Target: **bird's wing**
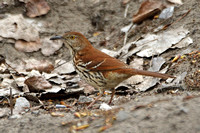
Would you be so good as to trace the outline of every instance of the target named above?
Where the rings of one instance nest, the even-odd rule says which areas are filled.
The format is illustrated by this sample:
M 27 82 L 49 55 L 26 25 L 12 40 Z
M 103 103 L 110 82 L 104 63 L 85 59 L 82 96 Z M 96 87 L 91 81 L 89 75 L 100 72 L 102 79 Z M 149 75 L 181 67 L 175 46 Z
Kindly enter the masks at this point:
M 92 49 L 94 50 L 89 50 L 87 51 L 89 52 L 83 54 L 85 55 L 83 56 L 78 57 L 84 62 L 86 68 L 92 71 L 107 71 L 120 69 L 125 68 L 131 68 L 128 65 L 121 61 L 102 52 L 94 48 Z M 93 51 L 91 52 L 88 51 Z M 83 58 L 80 57 L 85 57 Z

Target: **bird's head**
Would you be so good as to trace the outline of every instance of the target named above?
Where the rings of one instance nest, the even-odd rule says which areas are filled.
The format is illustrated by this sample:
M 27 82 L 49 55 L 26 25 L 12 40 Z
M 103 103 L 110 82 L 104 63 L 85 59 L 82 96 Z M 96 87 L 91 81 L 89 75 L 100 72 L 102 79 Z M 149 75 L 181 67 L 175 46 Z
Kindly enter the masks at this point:
M 89 41 L 80 33 L 76 32 L 67 32 L 62 36 L 55 36 L 50 38 L 50 40 L 63 40 L 65 46 L 70 49 L 71 53 L 73 54 L 82 50 L 87 47 L 90 47 L 91 45 Z

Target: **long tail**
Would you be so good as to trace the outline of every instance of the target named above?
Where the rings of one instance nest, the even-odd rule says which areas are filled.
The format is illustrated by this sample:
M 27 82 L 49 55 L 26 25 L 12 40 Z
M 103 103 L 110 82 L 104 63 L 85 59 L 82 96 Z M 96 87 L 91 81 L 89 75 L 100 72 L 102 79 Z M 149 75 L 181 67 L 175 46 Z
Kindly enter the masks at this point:
M 147 71 L 143 70 L 133 69 L 132 73 L 134 74 L 132 75 L 142 75 L 156 77 L 164 79 L 170 78 L 174 78 L 176 77 L 166 74 L 162 74 L 162 73 Z

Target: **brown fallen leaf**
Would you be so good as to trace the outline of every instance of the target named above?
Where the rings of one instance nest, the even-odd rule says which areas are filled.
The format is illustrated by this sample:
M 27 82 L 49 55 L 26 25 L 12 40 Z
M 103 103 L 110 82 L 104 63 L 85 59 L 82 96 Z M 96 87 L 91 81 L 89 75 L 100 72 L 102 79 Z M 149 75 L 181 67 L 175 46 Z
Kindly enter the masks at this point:
M 53 112 L 52 111 L 51 116 L 56 117 L 64 117 L 64 114 L 60 113 Z
M 86 125 L 82 125 L 74 128 L 76 129 L 74 130 L 78 130 L 77 131 L 85 129 L 89 127 L 91 125 L 87 124 L 84 124 Z
M 44 72 L 49 73 L 54 70 L 54 67 L 52 63 L 46 60 L 41 60 L 41 61 L 34 59 L 30 59 L 24 62 L 26 62 L 26 67 L 25 65 L 26 71 L 37 70 L 40 72 Z
M 31 77 L 25 80 L 25 83 L 28 87 L 30 92 L 40 92 L 45 90 L 46 89 L 52 88 L 52 86 L 47 80 L 40 76 L 34 76 L 32 77 Z
M 105 125 L 101 127 L 100 126 L 99 132 L 101 132 L 105 131 L 105 130 L 110 128 L 111 126 L 112 128 L 112 124 L 107 124 L 109 125 Z
M 178 61 L 178 60 L 181 56 L 180 55 L 176 55 L 171 62 L 173 63 L 177 61 Z
M 79 112 L 75 112 L 74 115 L 75 117 L 80 118 L 81 118 L 81 114 Z
M 45 0 L 29 0 L 26 4 L 27 13 L 26 11 L 27 16 L 32 18 L 43 15 L 47 14 L 49 12 L 50 8 L 48 4 Z
M 165 8 L 163 7 L 165 7 L 161 1 L 155 0 L 146 0 L 146 1 L 142 3 L 140 7 L 138 12 L 133 16 L 133 22 L 136 23 L 140 23 L 145 20 L 159 13 L 160 13 L 161 10 Z
M 29 42 L 22 40 L 17 40 L 15 44 L 15 48 L 20 51 L 25 52 L 31 52 L 38 51 L 41 47 L 42 46 L 39 40 L 34 42 Z

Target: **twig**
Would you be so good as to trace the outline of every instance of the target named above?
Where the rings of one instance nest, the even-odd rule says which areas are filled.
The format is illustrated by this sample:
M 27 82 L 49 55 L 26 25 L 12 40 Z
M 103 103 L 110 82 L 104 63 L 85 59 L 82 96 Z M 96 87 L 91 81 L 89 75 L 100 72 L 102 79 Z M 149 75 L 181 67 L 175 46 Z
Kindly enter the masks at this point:
M 127 4 L 125 10 L 124 14 L 124 18 L 128 17 L 127 16 L 128 8 L 129 8 L 129 4 Z
M 64 63 L 60 64 L 53 69 L 55 69 L 65 64 L 66 62 L 67 64 L 66 60 Z M 61 60 L 57 63 L 57 64 L 61 62 Z
M 185 14 L 182 14 L 184 15 L 180 17 L 180 18 L 173 22 L 164 26 L 162 29 L 165 29 L 163 30 L 167 29 L 167 27 L 171 26 L 171 25 L 176 23 L 180 21 L 182 19 L 187 15 L 189 14 L 189 12 L 193 9 L 189 9 Z
M 10 104 L 11 116 L 13 115 L 13 105 L 12 92 L 12 87 L 10 87 Z
M 124 41 L 123 45 L 125 45 L 127 41 L 127 39 L 129 32 L 133 27 L 134 26 L 132 22 L 131 25 L 128 31 L 126 32 L 125 33 Z
M 19 72 L 16 70 L 10 65 L 6 62 L 5 61 L 5 65 L 6 65 L 13 70 L 19 75 Z

